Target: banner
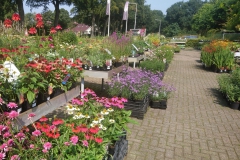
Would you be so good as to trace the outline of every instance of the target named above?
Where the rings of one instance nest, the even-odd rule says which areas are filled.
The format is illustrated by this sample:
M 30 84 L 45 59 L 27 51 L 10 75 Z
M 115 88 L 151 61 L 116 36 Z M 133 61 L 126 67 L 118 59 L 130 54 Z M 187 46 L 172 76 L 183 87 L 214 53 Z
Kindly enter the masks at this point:
M 128 0 L 125 4 L 123 16 L 123 20 L 127 20 L 128 18 L 128 10 L 129 2 Z
M 109 15 L 110 13 L 110 0 L 107 0 L 106 15 Z

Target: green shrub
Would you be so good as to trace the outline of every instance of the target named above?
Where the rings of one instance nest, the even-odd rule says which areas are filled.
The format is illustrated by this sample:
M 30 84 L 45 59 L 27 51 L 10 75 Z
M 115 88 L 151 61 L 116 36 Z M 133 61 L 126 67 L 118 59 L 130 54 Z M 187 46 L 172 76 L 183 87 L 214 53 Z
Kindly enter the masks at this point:
M 199 39 L 191 39 L 187 40 L 187 41 L 185 45 L 187 47 L 191 47 L 197 49 L 199 49 L 201 46 L 200 42 L 199 44 Z
M 147 60 L 140 63 L 140 67 L 143 69 L 149 70 L 153 72 L 154 73 L 159 72 L 157 71 L 163 72 L 165 68 L 165 63 L 162 63 L 164 62 L 156 59 L 153 60 Z
M 78 41 L 77 36 L 74 32 L 63 32 L 59 35 L 59 39 L 60 43 L 64 43 L 73 44 L 71 45 L 77 44 Z

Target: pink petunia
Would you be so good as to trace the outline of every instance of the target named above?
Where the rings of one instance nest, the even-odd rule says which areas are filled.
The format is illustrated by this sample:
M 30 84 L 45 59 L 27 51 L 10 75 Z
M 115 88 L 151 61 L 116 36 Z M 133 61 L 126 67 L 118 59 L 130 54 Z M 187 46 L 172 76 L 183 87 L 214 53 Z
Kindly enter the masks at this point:
M 43 146 L 44 149 L 47 150 L 51 149 L 52 145 L 50 142 L 46 142 Z
M 74 136 L 76 135 L 73 136 L 70 138 L 70 142 L 74 145 L 76 145 L 78 141 L 78 136 Z
M 36 130 L 32 132 L 32 135 L 37 137 L 41 135 L 41 131 L 40 130 Z
M 16 108 L 18 107 L 16 103 L 12 102 L 9 102 L 7 105 L 7 107 L 11 109 Z
M 10 112 L 8 116 L 8 118 L 12 119 L 12 120 L 16 118 L 17 116 L 18 118 L 19 113 L 13 110 L 13 111 Z
M 3 138 L 7 138 L 11 136 L 11 133 L 9 132 L 7 132 L 3 134 Z

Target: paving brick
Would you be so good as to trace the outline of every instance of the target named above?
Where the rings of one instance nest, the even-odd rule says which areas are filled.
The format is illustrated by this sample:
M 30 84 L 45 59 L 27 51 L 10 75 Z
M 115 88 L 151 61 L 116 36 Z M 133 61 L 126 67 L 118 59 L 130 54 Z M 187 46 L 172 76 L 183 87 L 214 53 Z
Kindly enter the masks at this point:
M 161 160 L 168 160 L 172 159 L 177 160 L 201 160 L 205 159 L 218 160 L 225 160 L 240 159 L 240 112 L 230 109 L 218 90 L 218 86 L 216 78 L 219 74 L 210 71 L 206 71 L 199 62 L 200 56 L 200 51 L 192 51 L 184 50 L 179 53 L 174 55 L 174 59 L 170 65 L 168 70 L 165 74 L 163 81 L 174 85 L 177 90 L 168 101 L 168 107 L 166 110 L 162 110 L 149 108 L 143 121 L 136 119 L 139 125 L 131 124 L 128 125 L 132 133 L 127 136 L 129 141 L 129 152 L 125 159 L 126 160 L 152 159 Z

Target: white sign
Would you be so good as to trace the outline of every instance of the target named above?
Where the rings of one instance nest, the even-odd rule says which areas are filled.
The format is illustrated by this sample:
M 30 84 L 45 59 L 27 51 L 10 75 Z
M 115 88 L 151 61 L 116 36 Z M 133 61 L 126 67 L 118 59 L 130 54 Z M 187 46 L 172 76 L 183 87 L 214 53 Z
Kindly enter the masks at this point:
M 20 75 L 20 72 L 17 68 L 13 63 L 9 61 L 5 61 L 3 65 L 4 69 L 3 67 L 0 71 L 0 73 L 6 74 L 10 74 L 9 75 L 8 81 L 11 82 L 17 80 L 19 75 Z
M 106 52 L 111 55 L 111 52 L 107 49 L 105 49 Z

